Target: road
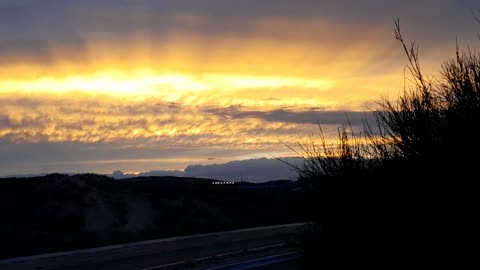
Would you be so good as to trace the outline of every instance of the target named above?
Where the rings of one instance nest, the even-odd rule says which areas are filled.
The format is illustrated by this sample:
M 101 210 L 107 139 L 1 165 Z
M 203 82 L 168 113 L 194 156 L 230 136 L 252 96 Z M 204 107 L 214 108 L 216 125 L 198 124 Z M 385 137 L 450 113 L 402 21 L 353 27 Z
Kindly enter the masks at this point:
M 276 226 L 255 228 L 174 238 L 156 240 L 94 249 L 47 255 L 19 258 L 11 260 L 0 260 L 0 269 L 11 270 L 55 270 L 59 269 L 72 270 L 94 269 L 105 270 L 113 269 L 120 270 L 139 270 L 157 267 L 154 269 L 182 269 L 185 261 L 194 261 L 199 258 L 205 259 L 216 255 L 215 260 L 223 258 L 239 256 L 240 253 L 250 258 L 257 253 L 275 253 L 277 249 L 284 249 L 277 252 L 285 252 L 283 244 L 294 237 L 304 224 L 290 224 Z M 164 265 L 172 265 L 169 267 L 160 267 Z M 204 269 L 209 267 L 205 264 Z M 194 269 L 203 268 L 199 266 Z M 253 253 L 252 249 L 257 251 Z M 211 265 L 212 259 L 209 259 Z

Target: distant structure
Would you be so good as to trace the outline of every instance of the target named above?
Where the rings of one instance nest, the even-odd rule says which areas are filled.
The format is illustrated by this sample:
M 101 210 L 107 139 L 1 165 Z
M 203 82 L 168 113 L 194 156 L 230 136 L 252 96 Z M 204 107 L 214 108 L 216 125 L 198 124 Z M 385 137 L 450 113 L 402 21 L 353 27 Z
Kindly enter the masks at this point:
M 215 181 L 211 183 L 214 185 L 233 185 L 236 183 L 232 181 Z

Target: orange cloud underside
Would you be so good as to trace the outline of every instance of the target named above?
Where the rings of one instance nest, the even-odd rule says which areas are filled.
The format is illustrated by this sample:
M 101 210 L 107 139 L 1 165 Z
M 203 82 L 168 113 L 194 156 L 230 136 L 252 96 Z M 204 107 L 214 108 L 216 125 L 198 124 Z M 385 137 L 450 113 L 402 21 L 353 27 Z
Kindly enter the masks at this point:
M 314 107 L 326 110 L 364 110 L 366 103 L 385 93 L 397 93 L 403 84 L 402 66 L 388 69 L 382 59 L 388 48 L 368 49 L 372 41 L 366 40 L 352 45 L 325 43 L 319 38 L 310 38 L 312 31 L 320 26 L 303 25 L 314 29 L 295 34 L 296 40 L 272 35 L 279 22 L 262 23 L 256 32 L 249 33 L 247 38 L 227 36 L 208 39 L 193 35 L 177 34 L 168 37 L 168 42 L 157 44 L 141 34 L 123 44 L 89 37 L 89 42 L 82 48 L 62 48 L 52 43 L 49 59 L 23 59 L 0 67 L 0 119 L 7 119 L 8 125 L 0 126 L 0 137 L 8 137 L 14 140 L 65 142 L 69 141 L 92 142 L 142 139 L 147 141 L 190 146 L 230 146 L 238 148 L 277 148 L 280 140 L 292 143 L 297 141 L 299 133 L 313 129 L 314 125 L 268 121 L 255 118 L 227 118 L 205 112 L 205 108 L 226 108 L 239 105 L 243 110 L 267 111 L 283 108 L 299 111 Z M 171 108 L 158 108 L 170 104 Z M 294 30 L 284 28 L 287 33 Z

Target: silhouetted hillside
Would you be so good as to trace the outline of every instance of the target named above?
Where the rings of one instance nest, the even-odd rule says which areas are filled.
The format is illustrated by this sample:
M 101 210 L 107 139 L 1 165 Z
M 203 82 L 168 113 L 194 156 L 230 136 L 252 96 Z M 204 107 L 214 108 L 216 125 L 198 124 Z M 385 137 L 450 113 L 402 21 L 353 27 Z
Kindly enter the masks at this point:
M 74 249 L 124 242 L 258 226 L 304 221 L 307 219 L 303 211 L 303 196 L 296 183 L 291 181 L 278 181 L 270 183 L 256 184 L 245 182 L 232 185 L 214 185 L 211 179 L 167 177 L 142 177 L 125 180 L 117 180 L 104 176 L 91 174 L 73 175 L 53 174 L 41 177 L 0 179 L 0 209 L 2 216 L 0 227 L 0 257 L 9 257 Z

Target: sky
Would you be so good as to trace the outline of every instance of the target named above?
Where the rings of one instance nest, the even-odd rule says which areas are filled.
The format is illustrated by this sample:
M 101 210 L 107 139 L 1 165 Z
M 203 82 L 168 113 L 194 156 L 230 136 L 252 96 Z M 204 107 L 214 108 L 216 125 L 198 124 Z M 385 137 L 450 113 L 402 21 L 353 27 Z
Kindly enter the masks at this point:
M 81 172 L 111 173 L 116 170 L 133 173 L 171 170 L 184 171 L 197 165 L 211 165 L 243 160 L 258 160 L 295 155 L 285 144 L 295 145 L 301 137 L 318 131 L 317 122 L 321 123 L 328 136 L 332 136 L 347 117 L 355 128 L 360 128 L 364 112 L 375 108 L 375 100 L 383 96 L 395 98 L 404 87 L 406 58 L 393 33 L 395 19 L 399 17 L 405 38 L 416 42 L 419 46 L 421 64 L 425 71 L 436 76 L 442 62 L 454 56 L 457 41 L 461 47 L 478 45 L 479 27 L 471 13 L 480 7 L 477 0 L 363 0 L 298 0 L 294 1 L 278 0 L 157 0 L 0 0 L 0 176 L 5 175 L 52 172 Z

